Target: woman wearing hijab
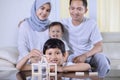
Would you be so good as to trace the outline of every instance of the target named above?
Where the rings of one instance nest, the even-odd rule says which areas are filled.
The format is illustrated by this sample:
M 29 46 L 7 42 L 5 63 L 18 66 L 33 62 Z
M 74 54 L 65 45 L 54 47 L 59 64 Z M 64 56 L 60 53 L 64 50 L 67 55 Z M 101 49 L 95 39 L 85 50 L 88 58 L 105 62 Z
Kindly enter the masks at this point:
M 17 62 L 16 68 L 19 70 L 31 70 L 31 66 L 28 64 L 31 62 L 30 59 L 36 57 L 37 57 L 38 60 L 42 53 L 42 48 L 45 41 L 49 38 L 48 35 L 48 29 L 47 31 L 48 26 L 50 23 L 50 21 L 48 19 L 49 13 L 50 15 L 51 8 L 51 4 L 50 0 L 35 0 L 31 10 L 31 17 L 24 20 L 26 21 L 22 22 L 19 28 L 18 39 L 18 48 L 19 52 L 18 63 Z

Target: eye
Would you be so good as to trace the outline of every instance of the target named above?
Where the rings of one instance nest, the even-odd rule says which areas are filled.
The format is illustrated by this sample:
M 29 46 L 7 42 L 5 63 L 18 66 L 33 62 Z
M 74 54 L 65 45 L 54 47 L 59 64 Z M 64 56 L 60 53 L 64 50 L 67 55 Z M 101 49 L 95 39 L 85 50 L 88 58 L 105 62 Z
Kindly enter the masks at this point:
M 59 52 L 55 53 L 58 55 L 61 53 Z
M 70 7 L 71 10 L 74 10 L 74 7 Z
M 58 34 L 60 31 L 57 31 Z
M 56 31 L 51 31 L 54 33 Z
M 42 10 L 44 10 L 44 7 L 39 8 Z
M 48 12 L 50 12 L 50 9 L 45 10 Z
M 52 53 L 48 53 L 48 55 L 52 55 Z
M 78 11 L 83 11 L 83 8 L 79 7 L 81 8 L 77 8 Z

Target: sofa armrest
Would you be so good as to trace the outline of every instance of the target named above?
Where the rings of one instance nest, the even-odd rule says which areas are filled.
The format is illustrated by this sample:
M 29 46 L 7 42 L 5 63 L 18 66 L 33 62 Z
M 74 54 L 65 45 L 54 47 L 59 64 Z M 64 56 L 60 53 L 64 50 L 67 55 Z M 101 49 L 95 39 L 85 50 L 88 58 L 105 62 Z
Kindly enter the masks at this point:
M 12 64 L 16 64 L 18 57 L 18 52 L 17 47 L 3 47 L 5 48 L 0 48 L 0 59 L 6 60 L 12 63 Z

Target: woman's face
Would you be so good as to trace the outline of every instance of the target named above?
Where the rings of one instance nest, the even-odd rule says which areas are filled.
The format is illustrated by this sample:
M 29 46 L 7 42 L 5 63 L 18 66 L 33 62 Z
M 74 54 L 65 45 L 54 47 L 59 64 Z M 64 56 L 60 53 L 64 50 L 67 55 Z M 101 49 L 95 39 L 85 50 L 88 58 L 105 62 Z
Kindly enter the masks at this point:
M 37 17 L 41 20 L 43 20 L 47 19 L 50 13 L 51 7 L 49 3 L 45 3 L 47 4 L 42 5 L 36 12 Z

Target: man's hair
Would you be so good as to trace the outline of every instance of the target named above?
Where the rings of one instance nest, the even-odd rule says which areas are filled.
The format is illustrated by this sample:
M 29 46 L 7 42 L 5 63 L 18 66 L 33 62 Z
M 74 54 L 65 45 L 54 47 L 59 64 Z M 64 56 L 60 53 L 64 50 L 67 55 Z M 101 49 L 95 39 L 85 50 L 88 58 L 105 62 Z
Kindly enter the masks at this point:
M 83 2 L 83 7 L 84 5 L 87 9 L 87 0 L 79 0 Z M 75 0 L 70 0 L 69 3 L 70 6 L 71 4 L 71 2 Z
M 49 29 L 54 26 L 57 25 L 59 25 L 60 26 L 63 33 L 64 33 L 64 27 L 62 23 L 58 22 L 53 22 L 49 25 Z
M 65 46 L 63 42 L 64 41 L 59 40 L 61 39 L 51 38 L 53 39 L 48 39 L 45 43 L 43 49 L 43 54 L 45 54 L 47 49 L 56 48 L 60 49 L 63 55 L 65 52 Z

